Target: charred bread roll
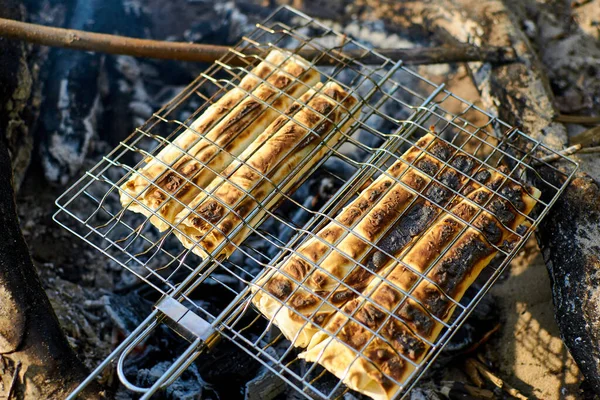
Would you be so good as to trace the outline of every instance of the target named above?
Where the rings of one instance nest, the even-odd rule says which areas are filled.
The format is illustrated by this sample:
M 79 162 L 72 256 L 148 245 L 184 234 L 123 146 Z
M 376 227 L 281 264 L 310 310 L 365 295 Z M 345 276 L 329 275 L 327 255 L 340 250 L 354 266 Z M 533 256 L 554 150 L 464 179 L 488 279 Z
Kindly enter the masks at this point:
M 121 186 L 121 204 L 131 210 L 149 216 L 151 223 L 162 231 L 171 227 L 177 214 L 215 178 L 215 173 L 219 173 L 231 163 L 234 157 L 242 153 L 267 126 L 296 99 L 320 80 L 320 74 L 305 60 L 298 56 L 273 49 L 262 62 L 243 78 L 238 87 L 231 90 L 210 107 L 187 129 Z
M 352 210 L 358 203 L 366 216 L 357 220 L 351 230 L 333 222 L 317 234 L 323 241 L 313 237 L 296 251 L 321 267 L 317 271 L 298 254 L 294 254 L 275 269 L 277 273 L 268 274 L 256 282 L 253 303 L 267 318 L 271 319 L 296 346 L 305 347 L 311 338 L 334 312 L 346 302 L 350 300 L 368 284 L 370 274 L 356 273 L 356 260 L 360 260 L 373 248 L 366 241 L 377 243 L 386 233 L 391 226 L 413 201 L 417 195 L 414 191 L 421 191 L 436 173 L 442 171 L 439 175 L 443 183 L 458 191 L 467 179 L 453 171 L 445 171 L 441 160 L 452 162 L 468 171 L 475 167 L 475 162 L 468 163 L 461 157 L 453 156 L 450 147 L 435 139 L 434 135 L 428 134 L 417 142 L 416 146 L 402 156 L 404 161 L 398 161 L 345 210 Z M 392 253 L 399 253 L 415 234 L 418 229 L 414 229 L 394 236 Z M 436 182 L 426 192 L 442 202 L 449 199 L 452 191 L 434 194 L 444 189 Z M 383 258 L 378 255 L 372 266 L 375 270 L 384 264 Z M 322 298 L 328 298 L 332 306 L 323 302 Z M 369 193 L 370 203 L 362 196 Z M 297 289 L 297 285 L 294 281 L 303 283 L 302 287 Z M 417 168 L 407 168 L 412 161 Z M 338 279 L 345 282 L 340 289 Z M 433 157 L 420 150 L 425 148 Z M 406 218 L 416 217 L 417 211 Z M 421 229 L 425 229 L 426 224 L 421 224 Z M 423 205 L 419 197 L 417 204 Z M 422 211 L 430 209 L 428 204 Z M 401 184 L 394 181 L 399 177 Z M 403 222 L 402 217 L 396 224 Z
M 487 186 L 476 190 L 452 208 L 452 214 L 443 214 L 402 259 L 403 263 L 390 266 L 381 274 L 385 279 L 373 279 L 362 296 L 348 303 L 330 319 L 325 331 L 316 334 L 309 345 L 307 351 L 299 356 L 309 361 L 318 362 L 341 379 L 351 388 L 378 400 L 392 399 L 401 389 L 394 381 L 403 384 L 414 370 L 414 366 L 423 360 L 429 347 L 425 341 L 434 343 L 443 326 L 439 321 L 449 321 L 455 305 L 450 298 L 458 302 L 482 270 L 498 252 L 495 246 L 508 246 L 519 238 L 511 231 L 517 231 L 533 208 L 540 194 L 538 190 L 506 182 L 500 174 L 492 172 L 492 178 Z M 424 273 L 441 253 L 442 258 L 426 273 L 430 281 L 420 279 L 413 271 Z M 492 193 L 489 188 L 502 194 L 509 202 Z M 460 219 L 470 222 L 478 229 L 467 227 Z M 411 293 L 415 300 L 406 297 L 403 293 Z M 485 204 L 485 210 L 477 214 L 478 209 Z M 446 248 L 458 235 L 457 242 Z M 372 333 L 377 331 L 383 340 Z
M 189 206 L 193 211 L 183 210 L 175 220 L 183 234 L 176 232 L 177 236 L 187 248 L 191 248 L 198 255 L 205 257 L 209 254 L 216 258 L 214 250 L 227 239 L 230 243 L 221 254 L 229 256 L 236 246 L 245 239 L 254 223 L 262 217 L 265 209 L 269 209 L 289 187 L 324 156 L 327 151 L 338 142 L 344 132 L 354 120 L 350 114 L 358 101 L 335 82 L 328 82 L 324 86 L 318 85 L 315 89 L 308 92 L 283 115 L 276 119 L 241 155 L 238 161 L 233 162 L 222 175 L 211 182 L 206 191 L 195 198 Z M 261 212 L 255 215 L 252 221 L 246 221 L 241 229 L 231 238 L 227 237 L 269 194 L 277 190 L 277 195 L 267 204 L 261 204 Z M 301 170 L 294 175 L 294 179 L 289 179 L 285 187 L 278 187 L 301 162 Z M 316 149 L 316 153 L 307 158 Z M 344 121 L 343 126 L 337 126 Z

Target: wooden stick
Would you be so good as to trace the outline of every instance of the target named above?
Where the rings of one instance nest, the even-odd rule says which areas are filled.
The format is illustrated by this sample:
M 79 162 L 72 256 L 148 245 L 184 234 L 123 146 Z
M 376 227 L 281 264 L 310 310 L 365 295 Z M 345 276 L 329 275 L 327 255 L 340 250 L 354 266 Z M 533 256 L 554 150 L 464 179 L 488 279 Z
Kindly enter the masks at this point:
M 42 45 L 89 51 L 128 55 L 142 57 L 211 63 L 230 52 L 231 48 L 224 46 L 151 40 L 51 27 L 0 18 L 0 37 L 23 40 Z M 402 49 L 375 49 L 374 51 L 395 61 L 401 60 L 408 65 L 432 64 L 477 61 L 499 64 L 510 63 L 516 60 L 512 48 L 498 47 L 487 47 L 462 46 L 458 47 L 437 47 Z M 336 57 L 356 59 L 363 64 L 382 64 L 382 59 L 371 52 L 360 49 L 341 51 L 333 51 Z M 310 48 L 303 48 L 297 53 L 308 60 L 315 60 L 318 65 L 330 65 L 340 63 L 335 57 L 323 56 L 323 52 Z M 244 51 L 244 55 L 260 54 L 265 50 L 250 49 Z M 239 57 L 233 57 L 230 64 L 235 65 L 247 64 Z
M 20 361 L 18 361 L 14 370 L 14 372 L 7 394 L 7 400 L 10 400 L 12 396 L 14 390 L 19 376 L 20 370 L 22 365 Z
M 578 134 L 570 138 L 569 142 L 572 144 L 579 144 L 584 147 L 587 147 L 600 145 L 600 126 L 596 126 Z
M 600 124 L 600 116 L 585 116 L 569 115 L 561 114 L 554 118 L 555 122 L 568 123 L 587 125 L 595 125 Z
M 593 146 L 595 147 L 590 147 L 582 148 L 576 153 L 580 154 L 585 154 L 600 153 L 600 146 Z
M 472 364 L 473 367 L 477 369 L 479 373 L 493 384 L 499 388 L 502 389 L 512 396 L 520 400 L 527 400 L 527 397 L 521 394 L 518 390 L 514 388 L 506 382 L 491 372 L 484 364 L 479 361 L 472 358 L 466 361 Z
M 575 145 L 571 146 L 552 154 L 543 157 L 538 160 L 540 161 L 532 162 L 532 166 L 542 165 L 542 162 L 550 163 L 554 161 L 558 160 L 562 158 L 562 156 L 566 156 L 574 154 L 580 151 L 581 147 L 582 147 L 580 143 Z

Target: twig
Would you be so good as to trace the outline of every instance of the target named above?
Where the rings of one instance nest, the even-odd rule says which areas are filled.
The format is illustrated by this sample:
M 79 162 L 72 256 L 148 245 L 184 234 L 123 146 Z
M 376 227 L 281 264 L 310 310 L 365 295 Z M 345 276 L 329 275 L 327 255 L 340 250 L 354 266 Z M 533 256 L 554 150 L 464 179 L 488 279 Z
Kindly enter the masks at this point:
M 596 126 L 580 133 L 570 138 L 570 144 L 579 144 L 584 147 L 588 147 L 600 145 L 600 126 Z
M 492 391 L 475 387 L 458 381 L 442 381 L 441 383 L 440 392 L 444 395 L 449 398 L 460 398 L 483 399 L 494 399 L 494 394 Z
M 600 124 L 600 116 L 588 116 L 566 115 L 562 114 L 557 116 L 554 120 L 557 122 L 566 123 L 580 124 L 585 125 L 593 125 Z
M 473 364 L 471 365 L 476 368 L 481 375 L 488 380 L 493 384 L 499 388 L 502 389 L 512 396 L 522 400 L 527 400 L 527 397 L 522 394 L 516 389 L 511 386 L 500 378 L 492 373 L 484 364 L 479 361 L 472 358 L 466 361 Z
M 157 58 L 210 63 L 229 53 L 231 49 L 225 46 L 151 40 L 51 27 L 0 18 L 0 37 L 18 39 L 42 45 L 89 51 L 129 55 L 139 57 Z M 504 47 L 487 47 L 461 46 L 459 47 L 437 47 L 402 49 L 375 49 L 374 51 L 395 61 L 401 60 L 406 64 L 412 65 L 478 61 L 502 64 L 516 61 L 513 49 Z M 360 49 L 335 51 L 336 58 L 342 56 L 358 60 L 364 64 L 380 64 L 383 60 L 373 53 Z M 331 65 L 340 62 L 333 57 L 325 56 L 318 49 L 304 48 L 299 50 L 298 54 L 307 59 L 314 60 L 321 65 Z M 235 65 L 246 64 L 241 57 L 232 57 L 230 64 Z M 264 51 L 260 49 L 246 49 L 245 55 L 259 54 Z
M 10 400 L 15 387 L 16 387 L 16 383 L 18 378 L 21 366 L 21 362 L 19 360 L 16 365 L 10 386 L 7 393 L 7 400 Z
M 599 153 L 600 151 L 600 146 L 595 146 L 593 147 L 588 147 L 580 149 L 577 153 L 580 154 L 584 154 Z
M 581 144 L 578 144 L 571 146 L 555 153 L 545 156 L 539 159 L 540 160 L 531 164 L 534 166 L 539 165 L 543 162 L 549 163 L 555 161 L 559 159 L 563 156 L 571 155 L 577 153 L 582 148 Z
M 464 354 L 469 354 L 474 352 L 482 345 L 488 342 L 491 337 L 501 328 L 501 324 L 497 324 L 489 331 L 478 341 L 465 350 Z

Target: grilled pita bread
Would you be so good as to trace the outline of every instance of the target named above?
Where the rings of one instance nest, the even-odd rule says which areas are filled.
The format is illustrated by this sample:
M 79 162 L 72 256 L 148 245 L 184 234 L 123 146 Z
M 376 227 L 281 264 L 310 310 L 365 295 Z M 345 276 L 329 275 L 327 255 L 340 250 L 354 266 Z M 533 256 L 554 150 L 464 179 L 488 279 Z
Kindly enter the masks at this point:
M 215 178 L 215 173 L 219 173 L 229 165 L 234 157 L 242 153 L 267 126 L 296 99 L 320 80 L 320 73 L 310 68 L 310 64 L 299 56 L 277 50 L 274 50 L 240 82 L 239 86 L 229 91 L 192 123 L 190 127 L 179 136 L 121 186 L 121 204 L 128 209 L 151 217 L 150 221 L 162 231 L 171 227 L 177 214 Z
M 284 273 L 269 274 L 257 281 L 253 302 L 265 316 L 273 321 L 296 346 L 305 347 L 313 335 L 334 311 L 366 286 L 370 278 L 370 274 L 354 273 L 356 259 L 360 259 L 372 248 L 365 240 L 377 242 L 412 202 L 416 195 L 411 189 L 419 191 L 425 187 L 430 180 L 428 173 L 433 175 L 441 169 L 440 179 L 455 190 L 460 189 L 466 180 L 456 173 L 447 173 L 442 166 L 442 162 L 422 152 L 419 148 L 425 149 L 446 162 L 451 157 L 450 147 L 434 141 L 434 135 L 426 135 L 402 157 L 405 161 L 398 161 L 381 176 L 341 213 L 343 217 L 348 210 L 358 210 L 355 215 L 365 214 L 364 218 L 352 220 L 356 224 L 348 234 L 348 226 L 333 222 L 299 248 L 297 252 L 323 268 L 317 272 L 299 254 L 294 254 L 275 269 Z M 418 229 L 415 225 L 412 230 L 394 236 L 393 244 L 385 244 L 393 253 L 398 253 L 417 233 Z M 440 185 L 434 184 L 425 194 L 443 202 L 450 197 L 451 191 L 440 190 Z M 413 218 L 417 215 L 427 215 L 427 210 L 431 211 L 431 203 L 422 204 L 422 199 L 417 199 L 418 211 L 407 214 L 407 218 Z M 476 165 L 459 156 L 452 158 L 451 162 L 469 172 Z M 330 273 L 355 290 L 337 289 L 339 280 L 330 278 Z M 421 173 L 418 169 L 408 169 L 407 163 L 413 163 L 425 172 Z M 323 304 L 321 297 L 330 296 L 329 301 L 334 305 Z M 382 256 L 370 263 L 381 266 Z M 331 249 L 337 241 L 336 247 L 352 257 Z M 296 290 L 297 282 L 303 282 L 302 288 Z M 309 317 L 315 325 L 306 323 Z M 399 176 L 402 183 L 394 183 Z M 425 229 L 426 224 L 420 223 L 421 229 Z M 397 224 L 404 222 L 403 216 Z
M 210 253 L 214 258 L 218 255 L 213 251 L 227 239 L 230 243 L 221 254 L 229 256 L 236 246 L 244 240 L 256 222 L 272 204 L 308 170 L 323 157 L 326 152 L 339 141 L 343 133 L 354 120 L 347 117 L 358 101 L 336 83 L 328 82 L 324 86 L 318 85 L 315 89 L 308 92 L 283 115 L 274 121 L 242 155 L 225 170 L 222 177 L 217 178 L 206 188 L 209 194 L 201 193 L 188 206 L 195 211 L 183 210 L 176 219 L 176 223 L 182 221 L 178 227 L 185 235 L 175 232 L 177 236 L 187 248 L 192 248 L 195 253 L 203 257 Z M 279 192 L 269 203 L 261 206 L 261 212 L 253 218 L 253 222 L 245 223 L 241 230 L 232 238 L 226 239 L 258 205 L 263 200 L 277 188 Z M 279 186 L 300 163 L 304 163 L 300 172 L 295 174 L 285 187 Z M 306 158 L 317 148 L 317 152 L 308 159 Z M 343 126 L 336 126 L 346 118 Z M 322 142 L 332 133 L 326 144 Z
M 509 182 L 502 183 L 503 177 L 495 173 L 490 185 L 495 191 L 501 183 L 500 192 L 510 203 L 493 194 L 488 187 L 479 188 L 453 207 L 452 214 L 442 215 L 402 259 L 404 264 L 393 265 L 382 273 L 386 280 L 378 278 L 372 281 L 362 296 L 346 304 L 328 323 L 325 331 L 317 333 L 301 357 L 313 362 L 318 362 L 341 379 L 351 388 L 377 399 L 392 399 L 401 389 L 395 382 L 403 384 L 414 370 L 412 362 L 418 364 L 425 356 L 429 347 L 425 341 L 434 342 L 444 326 L 437 320 L 449 321 L 455 305 L 450 299 L 458 301 L 483 269 L 497 253 L 495 246 L 503 246 L 518 240 L 514 233 L 534 206 L 540 193 L 534 188 L 527 189 Z M 412 270 L 423 273 L 429 269 L 427 276 L 431 282 L 424 280 L 418 282 L 418 277 Z M 466 228 L 460 219 L 471 222 L 478 229 Z M 430 265 L 443 252 L 441 259 L 429 270 Z M 485 210 L 477 215 L 478 208 L 487 203 Z M 385 340 L 375 337 L 371 331 L 378 332 Z M 415 300 L 406 298 L 405 293 L 410 293 Z M 457 238 L 450 248 L 445 248 Z M 351 321 L 346 315 L 353 315 Z

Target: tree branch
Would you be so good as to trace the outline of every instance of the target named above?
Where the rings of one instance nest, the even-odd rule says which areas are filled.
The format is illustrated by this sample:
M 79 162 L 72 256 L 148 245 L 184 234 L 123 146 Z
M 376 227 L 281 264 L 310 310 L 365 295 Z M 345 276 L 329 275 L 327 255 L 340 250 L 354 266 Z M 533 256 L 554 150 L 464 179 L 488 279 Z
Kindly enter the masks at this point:
M 142 57 L 212 63 L 230 52 L 230 47 L 224 46 L 140 39 L 122 36 L 51 27 L 0 18 L 0 37 L 22 40 L 42 45 L 62 47 L 71 49 L 128 55 Z M 500 64 L 515 62 L 514 51 L 508 47 L 479 47 L 464 45 L 465 46 L 400 49 L 374 49 L 378 53 L 395 61 L 401 60 L 408 65 L 431 64 L 478 61 Z M 349 50 L 337 54 L 358 60 L 364 64 L 381 63 L 381 59 L 361 49 Z M 315 60 L 320 65 L 330 65 L 338 62 L 335 58 L 323 57 L 317 49 L 303 48 L 297 53 L 308 60 Z M 237 65 L 245 64 L 241 58 L 234 57 L 230 64 Z M 260 49 L 248 49 L 245 55 L 261 54 Z

